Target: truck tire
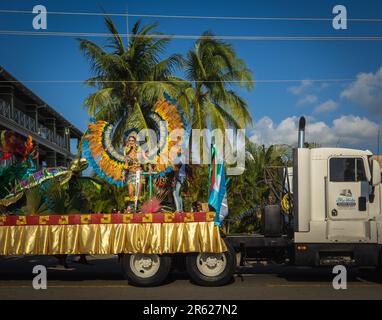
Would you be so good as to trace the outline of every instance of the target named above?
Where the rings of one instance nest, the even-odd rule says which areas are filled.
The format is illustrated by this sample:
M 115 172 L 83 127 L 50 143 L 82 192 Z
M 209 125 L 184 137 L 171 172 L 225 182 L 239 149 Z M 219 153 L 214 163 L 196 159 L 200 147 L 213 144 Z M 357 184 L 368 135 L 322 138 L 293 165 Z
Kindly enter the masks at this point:
M 171 257 L 167 255 L 145 254 L 125 254 L 121 256 L 121 263 L 123 275 L 127 279 L 129 283 L 135 286 L 144 287 L 148 287 L 157 286 L 163 283 L 167 277 L 170 271 L 171 267 Z
M 186 257 L 186 266 L 188 274 L 195 283 L 202 286 L 213 287 L 226 285 L 232 280 L 236 267 L 236 256 L 233 247 L 228 243 L 226 243 L 228 251 L 220 254 L 212 253 L 202 253 L 188 254 Z

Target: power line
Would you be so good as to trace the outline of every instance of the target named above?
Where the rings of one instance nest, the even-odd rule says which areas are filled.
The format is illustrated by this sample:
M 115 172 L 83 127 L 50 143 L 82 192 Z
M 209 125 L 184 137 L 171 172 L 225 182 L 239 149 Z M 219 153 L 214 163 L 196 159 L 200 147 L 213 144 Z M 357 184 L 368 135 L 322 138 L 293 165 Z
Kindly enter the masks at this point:
M 214 35 L 212 38 L 220 40 L 229 40 L 252 41 L 382 41 L 382 36 L 342 36 L 344 37 L 336 36 L 236 36 Z M 1 30 L 0 31 L 0 35 L 21 36 L 50 36 L 73 37 L 113 37 L 114 35 L 110 33 L 89 33 L 67 32 L 32 31 Z M 192 40 L 205 39 L 209 39 L 213 36 L 205 35 L 192 35 L 148 34 L 126 34 L 122 33 L 118 35 L 123 38 L 127 37 L 132 38 L 166 39 L 188 39 Z
M 240 81 L 225 81 L 223 83 L 237 83 L 235 84 L 244 83 L 255 83 L 253 84 L 262 83 L 300 83 L 304 81 L 308 81 L 317 83 L 322 82 L 338 83 L 349 82 L 357 80 L 353 78 L 345 78 L 343 79 L 296 79 L 272 79 L 266 80 Z M 178 80 L 152 81 L 118 80 L 112 80 L 108 81 L 88 81 L 91 83 L 191 83 L 222 83 L 223 81 L 196 81 Z M 84 83 L 86 80 L 24 80 L 26 81 L 20 80 L 9 81 L 7 80 L 1 80 L 0 83 L 54 83 Z
M 55 15 L 66 15 L 89 16 L 108 16 L 131 17 L 153 18 L 172 19 L 190 19 L 194 20 L 198 19 L 211 20 L 233 20 L 256 21 L 332 21 L 334 18 L 310 17 L 250 17 L 228 16 L 212 16 L 190 15 L 171 15 L 149 14 L 116 13 L 85 12 L 76 12 L 54 11 L 48 11 L 48 14 Z M 382 18 L 348 18 L 347 21 L 360 22 L 382 22 Z M 17 14 L 34 14 L 29 10 L 0 10 L 0 13 Z

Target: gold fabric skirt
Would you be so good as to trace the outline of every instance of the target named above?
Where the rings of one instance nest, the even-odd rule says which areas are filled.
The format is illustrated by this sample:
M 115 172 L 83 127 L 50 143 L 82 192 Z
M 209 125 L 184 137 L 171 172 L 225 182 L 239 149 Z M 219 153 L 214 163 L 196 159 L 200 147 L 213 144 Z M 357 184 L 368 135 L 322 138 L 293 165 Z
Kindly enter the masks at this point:
M 159 223 L 125 223 L 46 225 L 8 225 L 0 226 L 0 255 L 46 255 L 69 254 L 108 254 L 131 253 L 160 254 L 200 252 L 205 253 L 219 253 L 227 251 L 226 245 L 220 235 L 219 229 L 213 221 L 205 222 Z

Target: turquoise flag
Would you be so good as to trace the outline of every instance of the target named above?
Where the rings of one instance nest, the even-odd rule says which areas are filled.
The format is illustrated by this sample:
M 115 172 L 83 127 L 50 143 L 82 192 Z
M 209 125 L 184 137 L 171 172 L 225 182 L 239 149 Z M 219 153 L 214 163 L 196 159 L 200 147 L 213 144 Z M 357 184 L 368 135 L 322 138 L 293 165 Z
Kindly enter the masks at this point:
M 225 171 L 224 164 L 216 164 L 216 155 L 215 148 L 213 145 L 212 150 L 212 155 L 210 172 L 209 191 L 209 195 L 208 204 L 216 210 L 215 224 L 220 225 L 221 223 L 228 214 L 228 208 L 226 186 Z

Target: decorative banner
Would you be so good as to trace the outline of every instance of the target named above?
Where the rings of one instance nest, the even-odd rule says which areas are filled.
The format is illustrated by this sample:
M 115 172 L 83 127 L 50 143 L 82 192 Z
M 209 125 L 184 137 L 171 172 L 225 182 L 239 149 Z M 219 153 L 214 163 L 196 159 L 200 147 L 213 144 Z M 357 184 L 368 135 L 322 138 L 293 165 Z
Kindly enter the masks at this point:
M 81 214 L 49 215 L 44 216 L 40 215 L 30 215 L 26 216 L 6 215 L 0 216 L 0 228 L 6 226 L 16 226 L 23 225 L 27 226 L 42 225 L 63 225 L 104 224 L 129 224 L 152 223 L 179 223 L 202 222 L 210 222 L 215 220 L 215 212 L 193 212 L 191 213 L 154 213 L 118 214 Z

